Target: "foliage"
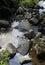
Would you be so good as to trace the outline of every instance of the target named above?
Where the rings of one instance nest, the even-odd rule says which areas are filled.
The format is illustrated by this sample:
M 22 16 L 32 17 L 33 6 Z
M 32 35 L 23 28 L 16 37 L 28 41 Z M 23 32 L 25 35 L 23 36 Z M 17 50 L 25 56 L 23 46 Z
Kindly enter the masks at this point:
M 0 65 L 8 65 L 9 59 L 10 59 L 9 54 L 7 51 L 3 51 L 2 53 L 1 51 L 1 55 L 3 59 L 3 60 L 0 61 Z
M 40 40 L 39 39 L 37 43 L 39 47 L 43 47 L 44 43 Z
M 37 0 L 20 0 L 20 1 L 19 5 L 22 6 L 23 6 L 28 3 L 37 3 L 39 1 Z

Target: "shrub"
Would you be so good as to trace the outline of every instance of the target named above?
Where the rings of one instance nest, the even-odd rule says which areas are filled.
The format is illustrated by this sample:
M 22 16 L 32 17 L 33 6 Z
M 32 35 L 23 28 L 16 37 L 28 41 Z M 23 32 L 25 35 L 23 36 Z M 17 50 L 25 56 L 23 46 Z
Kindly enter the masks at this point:
M 30 3 L 37 3 L 39 1 L 37 0 L 20 0 L 20 1 L 19 5 L 23 7 L 25 4 Z
M 7 51 L 3 51 L 0 53 L 3 59 L 1 59 L 0 64 L 1 65 L 10 65 L 8 64 L 9 62 L 9 58 L 10 60 L 9 53 Z

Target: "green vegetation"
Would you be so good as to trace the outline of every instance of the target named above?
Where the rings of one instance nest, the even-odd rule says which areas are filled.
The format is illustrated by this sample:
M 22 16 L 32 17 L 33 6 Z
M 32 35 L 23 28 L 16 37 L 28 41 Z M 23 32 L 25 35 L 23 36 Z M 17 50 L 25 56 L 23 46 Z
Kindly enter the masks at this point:
M 9 62 L 9 58 L 10 60 L 9 53 L 6 51 L 2 51 L 4 52 L 0 53 L 3 59 L 1 59 L 0 64 L 1 65 L 10 65 L 8 64 Z
M 38 41 L 38 46 L 43 47 L 43 42 L 42 41 Z
M 30 3 L 37 3 L 39 1 L 37 0 L 20 0 L 19 6 L 20 5 L 21 6 L 25 6 L 25 4 Z

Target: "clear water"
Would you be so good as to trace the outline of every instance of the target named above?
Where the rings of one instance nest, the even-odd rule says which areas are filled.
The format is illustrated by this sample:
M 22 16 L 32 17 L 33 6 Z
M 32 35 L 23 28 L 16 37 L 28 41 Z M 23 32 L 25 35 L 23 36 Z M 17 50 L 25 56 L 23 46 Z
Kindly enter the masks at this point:
M 19 62 L 19 58 L 23 56 L 19 53 L 17 53 L 15 57 L 12 59 L 11 59 L 9 63 L 11 64 L 9 65 L 21 65 Z M 24 64 L 22 65 L 32 65 L 31 61 L 30 63 Z

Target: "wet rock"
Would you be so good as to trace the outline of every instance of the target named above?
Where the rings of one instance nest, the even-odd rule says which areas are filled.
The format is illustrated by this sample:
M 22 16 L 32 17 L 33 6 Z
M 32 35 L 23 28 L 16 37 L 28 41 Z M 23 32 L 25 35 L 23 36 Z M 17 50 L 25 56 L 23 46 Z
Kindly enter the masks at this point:
M 36 38 L 41 38 L 42 37 L 42 33 L 40 32 L 38 32 L 35 37 Z
M 43 33 L 44 35 L 45 33 L 45 26 L 40 25 L 38 29 L 38 31 Z
M 34 18 L 38 19 L 39 20 L 40 20 L 40 17 L 38 13 L 32 13 Z M 40 22 L 41 21 L 39 21 L 39 22 Z
M 33 13 L 31 12 L 33 12 L 33 8 L 29 8 L 29 12 Z
M 23 30 L 28 31 L 29 30 L 31 26 L 28 20 L 27 19 L 23 19 L 20 23 L 19 26 L 19 30 L 21 31 L 25 31 Z
M 6 49 L 9 53 L 10 54 L 10 58 L 13 58 L 15 56 L 16 52 L 16 48 L 10 43 L 8 45 L 7 43 L 7 48 Z
M 45 45 L 44 45 L 45 42 L 43 42 L 42 40 L 40 40 L 41 38 L 35 39 L 35 41 L 36 43 L 39 43 L 35 45 L 34 49 L 35 49 L 37 55 L 40 54 L 44 52 L 45 53 Z M 41 43 L 41 44 L 40 43 Z M 40 44 L 40 45 L 39 44 Z
M 35 9 L 44 9 L 42 5 L 41 7 L 40 4 L 36 4 L 38 5 L 35 5 Z M 38 3 L 39 3 L 39 2 L 38 1 Z
M 33 28 L 32 28 L 36 34 L 37 31 L 38 33 L 38 26 L 33 26 Z
M 28 10 L 30 9 L 23 7 L 23 8 L 25 13 L 30 11 Z
M 32 12 L 33 17 L 35 15 L 37 14 L 34 12 Z
M 39 5 L 35 5 L 34 9 L 35 8 L 36 9 L 40 9 L 40 6 Z
M 23 19 L 24 18 L 23 15 L 17 15 L 16 18 L 17 21 L 19 21 Z
M 1 28 L 0 31 L 3 32 L 7 30 L 5 28 Z
M 25 65 L 32 65 L 34 63 L 31 62 L 29 63 L 22 64 Z
M 24 33 L 24 37 L 25 36 L 29 39 L 31 39 L 35 37 L 35 34 L 33 30 L 31 30 L 33 29 L 29 30 L 29 32 Z
M 26 63 L 28 63 L 32 61 L 32 57 L 31 59 L 28 54 L 19 58 L 19 61 L 21 64 L 22 65 Z
M 17 48 L 18 52 L 23 55 L 26 55 L 30 49 L 32 47 L 30 46 L 31 44 L 30 40 L 22 38 L 21 40 L 20 38 L 20 43 Z
M 33 10 L 32 14 L 36 14 L 35 15 L 39 14 L 39 9 L 33 9 Z
M 39 38 L 39 40 L 43 41 L 45 45 L 45 37 L 41 37 L 43 38 Z
M 25 16 L 26 19 L 30 19 L 32 17 L 31 13 L 29 13 L 27 12 Z
M 38 19 L 33 17 L 33 18 L 30 19 L 30 23 L 34 24 L 35 25 L 39 24 L 38 23 Z
M 15 14 L 24 14 L 24 9 L 21 7 L 20 6 L 17 10 L 17 13 Z
M 4 20 L 0 20 L 0 28 L 9 28 L 10 26 L 9 21 Z

